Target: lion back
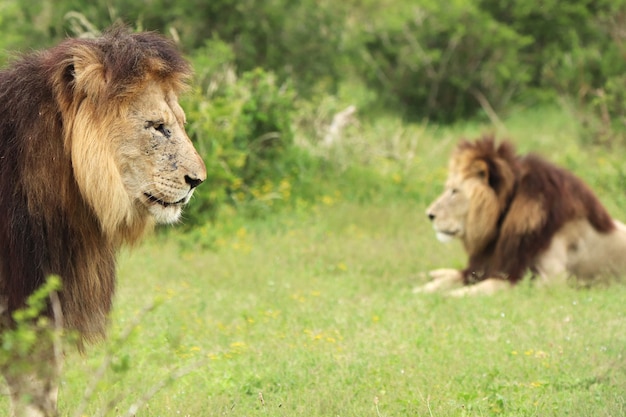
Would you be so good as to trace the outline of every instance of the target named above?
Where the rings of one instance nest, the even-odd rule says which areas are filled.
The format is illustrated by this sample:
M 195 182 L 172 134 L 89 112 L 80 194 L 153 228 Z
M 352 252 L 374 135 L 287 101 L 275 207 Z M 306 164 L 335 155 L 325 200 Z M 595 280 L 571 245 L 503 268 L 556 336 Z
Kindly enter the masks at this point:
M 599 233 L 606 233 L 614 230 L 615 226 L 611 217 L 589 187 L 580 179 L 570 172 L 553 164 L 534 154 L 516 158 L 519 169 L 514 192 L 500 219 L 500 228 L 497 239 L 482 252 L 471 257 L 469 266 L 465 273 L 466 277 L 476 276 L 477 272 L 480 276 L 500 277 L 515 282 L 521 279 L 531 266 L 539 254 L 548 248 L 555 234 L 568 222 L 579 219 L 586 219 Z

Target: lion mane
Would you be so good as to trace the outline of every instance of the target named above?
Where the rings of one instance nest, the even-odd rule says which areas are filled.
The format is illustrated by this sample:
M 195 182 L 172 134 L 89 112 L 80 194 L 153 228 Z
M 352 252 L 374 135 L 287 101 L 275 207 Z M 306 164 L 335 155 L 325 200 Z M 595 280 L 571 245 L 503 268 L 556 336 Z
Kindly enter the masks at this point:
M 432 281 L 417 290 L 429 292 L 458 285 L 467 286 L 452 292 L 457 295 L 495 291 L 505 283 L 514 284 L 520 281 L 528 271 L 545 279 L 560 275 L 591 279 L 603 274 L 618 274 L 626 271 L 626 265 L 623 254 L 626 249 L 626 234 L 624 226 L 612 218 L 589 187 L 580 179 L 565 169 L 558 167 L 535 154 L 517 155 L 512 144 L 506 141 L 499 144 L 490 136 L 472 142 L 461 141 L 450 158 L 448 177 L 444 193 L 429 206 L 427 214 L 441 240 L 459 238 L 469 258 L 467 267 L 460 271 L 447 269 L 431 271 Z
M 172 42 L 154 33 L 131 33 L 127 28 L 119 26 L 94 39 L 68 39 L 53 48 L 25 55 L 0 72 L 0 239 L 0 311 L 4 328 L 11 325 L 12 312 L 25 306 L 26 299 L 52 274 L 60 277 L 63 289 L 58 293 L 64 327 L 78 331 L 83 340 L 94 340 L 104 336 L 115 287 L 116 252 L 122 244 L 134 244 L 156 223 L 174 223 L 196 187 L 206 176 L 205 166 L 184 131 L 184 114 L 177 101 L 177 96 L 185 87 L 192 70 Z M 52 317 L 52 304 L 46 313 Z
M 99 39 L 70 39 L 52 49 L 25 57 L 0 74 L 0 185 L 0 290 L 9 313 L 23 306 L 26 299 L 51 273 L 62 277 L 63 289 L 60 295 L 65 323 L 88 337 L 103 335 L 115 282 L 115 252 L 121 243 L 135 243 L 152 224 L 151 218 L 134 209 L 118 173 L 115 158 L 106 142 L 129 102 L 145 85 L 148 75 L 180 91 L 191 70 L 171 43 L 160 37 L 150 33 L 128 35 L 123 29 L 118 29 Z

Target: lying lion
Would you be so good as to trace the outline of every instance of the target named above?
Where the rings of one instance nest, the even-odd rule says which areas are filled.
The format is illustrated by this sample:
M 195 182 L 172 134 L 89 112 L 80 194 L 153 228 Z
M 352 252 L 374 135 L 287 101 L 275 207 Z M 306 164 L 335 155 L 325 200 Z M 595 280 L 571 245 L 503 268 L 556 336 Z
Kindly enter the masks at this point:
M 449 173 L 443 194 L 434 201 L 426 211 L 440 241 L 460 239 L 469 257 L 468 265 L 464 270 L 440 269 L 429 272 L 433 280 L 421 287 L 416 288 L 415 292 L 451 291 L 450 295 L 489 294 L 519 282 L 528 271 L 546 281 L 572 276 L 585 280 L 592 280 L 602 276 L 623 274 L 626 270 L 626 227 L 611 217 L 588 186 L 567 170 L 560 168 L 533 154 L 517 156 L 511 143 L 504 142 L 497 145 L 491 137 L 472 142 L 464 141 L 458 145 L 449 162 Z

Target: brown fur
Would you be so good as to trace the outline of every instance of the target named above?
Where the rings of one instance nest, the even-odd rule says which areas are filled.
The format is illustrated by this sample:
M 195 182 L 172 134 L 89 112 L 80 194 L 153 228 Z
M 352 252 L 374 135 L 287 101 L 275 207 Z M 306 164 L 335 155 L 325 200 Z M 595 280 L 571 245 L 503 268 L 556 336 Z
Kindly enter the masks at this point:
M 176 99 L 192 71 L 171 41 L 152 33 L 132 33 L 118 26 L 97 39 L 69 39 L 51 49 L 26 55 L 0 73 L 0 251 L 0 327 L 10 325 L 13 312 L 24 306 L 28 296 L 54 273 L 63 281 L 59 299 L 64 328 L 77 330 L 87 341 L 104 335 L 115 286 L 115 254 L 121 244 L 134 244 L 155 222 L 170 223 L 177 220 L 182 206 L 188 202 L 194 189 L 206 176 L 205 166 L 184 131 L 184 114 Z M 55 415 L 55 376 L 41 368 L 26 376 L 3 368 L 15 406 L 26 394 L 34 403 L 16 411 L 19 415 L 40 416 Z
M 66 326 L 79 330 L 88 339 L 103 334 L 115 284 L 115 250 L 123 242 L 134 243 L 151 223 L 150 218 L 125 219 L 118 215 L 112 219 L 103 219 L 79 187 L 75 175 L 94 168 L 81 160 L 72 158 L 71 149 L 79 145 L 92 149 L 99 144 L 92 143 L 76 144 L 71 141 L 80 134 L 72 131 L 76 124 L 76 114 L 80 106 L 92 107 L 94 117 L 113 120 L 119 116 L 127 104 L 151 77 L 169 82 L 179 91 L 191 70 L 170 43 L 159 36 L 148 34 L 128 35 L 124 29 L 117 29 L 97 40 L 71 39 L 52 49 L 27 56 L 0 73 L 0 218 L 0 292 L 8 314 L 24 306 L 25 298 L 51 274 L 59 274 L 63 282 L 61 301 Z M 118 190 L 106 183 L 105 173 L 97 172 L 90 175 L 102 184 L 93 183 L 91 193 L 98 194 L 109 200 L 115 198 Z
M 452 236 L 462 228 L 455 237 L 460 238 L 469 257 L 468 265 L 459 276 L 466 285 L 494 278 L 516 283 L 530 270 L 535 271 L 536 263 L 550 247 L 557 233 L 567 230 L 564 226 L 588 223 L 599 236 L 616 233 L 616 224 L 588 186 L 567 170 L 560 168 L 533 154 L 517 156 L 511 143 L 503 142 L 498 145 L 493 138 L 487 137 L 473 142 L 465 141 L 460 143 L 451 158 L 447 188 L 463 187 L 469 203 L 469 210 L 463 226 L 453 227 L 450 221 L 447 226 Z M 434 222 L 446 212 L 439 207 L 444 199 L 451 200 L 445 193 L 426 211 Z M 442 270 L 438 274 L 446 276 L 449 282 L 456 281 L 455 274 L 452 270 Z M 583 243 L 579 226 L 569 239 Z M 569 268 L 569 262 L 563 265 L 563 271 Z M 601 271 L 602 265 L 596 265 L 596 272 Z M 570 245 L 569 250 L 576 245 Z

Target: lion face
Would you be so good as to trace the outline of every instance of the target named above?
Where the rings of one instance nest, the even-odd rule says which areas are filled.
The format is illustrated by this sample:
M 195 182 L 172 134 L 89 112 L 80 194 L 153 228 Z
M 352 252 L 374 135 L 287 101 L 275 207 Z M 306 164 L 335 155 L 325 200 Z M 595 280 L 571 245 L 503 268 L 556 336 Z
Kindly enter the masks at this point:
M 445 191 L 427 208 L 427 215 L 432 222 L 437 238 L 444 243 L 450 241 L 454 238 L 462 238 L 465 233 L 465 225 L 470 206 L 469 194 L 465 188 L 463 182 L 456 178 L 451 178 L 446 182 Z
M 461 240 L 467 251 L 471 254 L 480 250 L 497 234 L 497 222 L 501 208 L 500 199 L 489 183 L 489 174 L 487 164 L 481 160 L 472 159 L 469 155 L 463 153 L 456 155 L 451 159 L 448 178 L 446 182 L 444 191 L 427 209 L 426 214 L 432 222 L 438 239 L 444 242 L 457 238 Z
M 427 215 L 432 222 L 438 239 L 443 242 L 447 242 L 456 237 L 465 243 L 469 235 L 473 234 L 473 225 L 470 220 L 475 220 L 478 208 L 486 206 L 484 199 L 489 200 L 489 191 L 479 177 L 465 177 L 459 173 L 452 173 L 446 181 L 444 192 L 427 208 Z M 478 201 L 477 197 L 484 201 Z
M 179 220 L 183 206 L 190 200 L 195 188 L 207 177 L 205 165 L 184 130 L 185 116 L 173 88 L 167 83 L 149 80 L 122 104 L 117 103 L 110 108 L 101 110 L 93 106 L 81 106 L 75 119 L 71 141 L 71 150 L 75 176 L 81 192 L 98 216 L 105 232 L 111 236 L 117 236 L 121 232 L 132 235 L 133 231 L 123 232 L 124 229 L 143 229 L 148 222 L 171 223 Z
M 195 189 L 206 177 L 206 170 L 204 164 L 184 130 L 185 116 L 174 93 L 164 89 L 156 83 L 152 83 L 129 106 L 126 120 L 127 130 L 134 133 L 133 138 L 118 135 L 115 150 L 118 156 L 117 163 L 125 189 L 139 210 L 145 209 L 153 216 L 157 223 L 173 223 L 179 219 L 183 207 L 190 199 Z

